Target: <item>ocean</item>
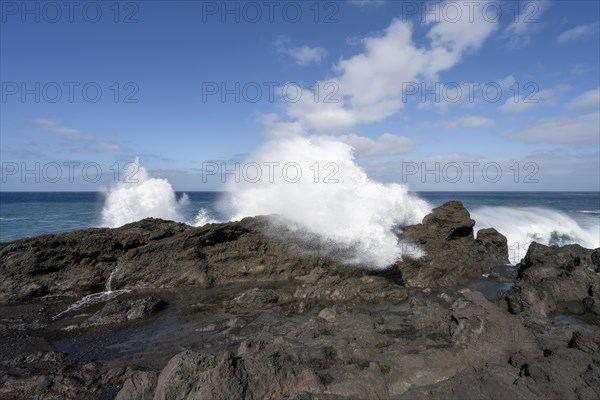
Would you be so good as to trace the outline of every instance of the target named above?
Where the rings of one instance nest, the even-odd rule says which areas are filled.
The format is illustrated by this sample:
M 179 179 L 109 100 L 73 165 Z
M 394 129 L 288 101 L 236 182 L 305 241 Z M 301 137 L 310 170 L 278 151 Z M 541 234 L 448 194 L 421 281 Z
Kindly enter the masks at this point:
M 512 253 L 511 258 L 515 263 L 523 256 L 529 242 L 533 240 L 547 244 L 558 244 L 578 243 L 586 247 L 600 247 L 600 193 L 596 192 L 417 192 L 418 196 L 434 207 L 450 200 L 458 200 L 462 202 L 477 222 L 476 229 L 494 227 L 508 237 Z M 106 194 L 99 192 L 0 192 L 0 241 L 4 242 L 49 233 L 59 233 L 103 225 L 102 211 L 105 205 Z M 207 221 L 227 221 L 227 213 L 220 205 L 224 194 L 220 192 L 176 192 L 179 220 L 198 226 Z

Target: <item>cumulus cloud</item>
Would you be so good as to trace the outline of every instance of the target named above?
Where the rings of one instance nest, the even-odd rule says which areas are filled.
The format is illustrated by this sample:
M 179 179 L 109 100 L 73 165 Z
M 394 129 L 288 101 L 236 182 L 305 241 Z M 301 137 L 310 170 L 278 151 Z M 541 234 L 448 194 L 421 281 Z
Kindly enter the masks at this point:
M 566 105 L 567 109 L 592 109 L 590 108 L 600 109 L 600 87 L 585 92 L 574 98 L 571 102 Z
M 599 21 L 594 23 L 590 24 L 579 25 L 563 32 L 557 37 L 557 42 L 562 44 L 584 37 L 591 35 L 597 32 L 599 27 Z
M 507 133 L 506 136 L 519 140 L 531 143 L 545 143 L 568 144 L 582 145 L 583 144 L 598 144 L 600 140 L 600 112 L 586 114 L 577 116 L 565 116 L 541 119 L 538 123 L 529 126 L 525 128 Z
M 346 131 L 359 124 L 366 124 L 379 121 L 400 111 L 404 106 L 402 95 L 408 84 L 425 81 L 431 82 L 438 79 L 438 74 L 453 67 L 461 61 L 465 55 L 478 49 L 497 27 L 496 23 L 486 21 L 481 13 L 475 13 L 471 21 L 468 14 L 456 21 L 449 21 L 442 19 L 436 22 L 428 21 L 426 25 L 430 27 L 426 35 L 430 45 L 417 46 L 413 40 L 413 27 L 411 23 L 395 19 L 382 33 L 362 39 L 363 51 L 351 57 L 342 59 L 333 67 L 334 75 L 330 80 L 318 82 L 320 88 L 327 85 L 336 89 L 336 102 L 316 102 L 309 96 L 303 96 L 298 102 L 286 105 L 287 116 L 298 121 L 308 129 L 323 133 L 332 133 Z
M 311 47 L 306 45 L 298 46 L 293 46 L 290 38 L 286 36 L 279 36 L 275 42 L 275 45 L 278 52 L 285 54 L 291 57 L 297 65 L 304 66 L 308 65 L 312 63 L 316 64 L 320 64 L 327 54 L 327 52 L 324 48 L 318 47 Z

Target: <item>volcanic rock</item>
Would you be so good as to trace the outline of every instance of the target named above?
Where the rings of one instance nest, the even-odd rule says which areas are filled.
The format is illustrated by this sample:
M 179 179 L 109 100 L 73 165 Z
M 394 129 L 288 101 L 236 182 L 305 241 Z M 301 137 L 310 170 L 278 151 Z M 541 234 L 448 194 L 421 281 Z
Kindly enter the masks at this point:
M 473 229 L 475 221 L 470 218 L 469 213 L 459 201 L 450 201 L 435 209 L 423 219 L 421 224 L 406 227 L 400 238 L 403 242 L 413 243 L 416 256 L 423 254 L 421 258 L 408 256 L 394 266 L 401 272 L 404 283 L 408 286 L 419 287 L 454 286 L 463 283 L 476 276 L 490 272 L 496 267 L 508 262 L 508 253 L 507 238 L 493 229 L 482 229 L 475 240 Z
M 579 314 L 589 311 L 600 317 L 600 269 L 600 260 L 595 256 L 600 249 L 590 250 L 575 244 L 560 247 L 556 246 L 548 246 L 533 242 L 530 246 L 524 258 L 518 265 L 518 277 L 514 287 L 507 292 L 504 299 L 509 311 L 516 314 L 523 313 L 530 313 L 546 316 L 556 312 L 565 312 Z M 596 318 L 598 324 L 600 319 Z

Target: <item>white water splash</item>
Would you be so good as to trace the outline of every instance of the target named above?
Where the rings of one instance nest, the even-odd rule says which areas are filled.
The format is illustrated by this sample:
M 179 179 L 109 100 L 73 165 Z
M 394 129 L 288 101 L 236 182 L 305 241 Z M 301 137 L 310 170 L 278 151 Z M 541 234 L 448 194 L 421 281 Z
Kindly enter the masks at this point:
M 355 162 L 351 147 L 331 137 L 315 136 L 311 137 L 291 137 L 267 143 L 263 149 L 249 158 L 248 163 L 252 162 L 262 166 L 278 162 L 279 168 L 269 175 L 265 166 L 261 178 L 255 182 L 230 183 L 229 191 L 233 192 L 228 204 L 236 221 L 247 216 L 277 214 L 283 217 L 289 229 L 305 231 L 339 247 L 353 250 L 353 255 L 341 261 L 376 268 L 384 268 L 401 258 L 403 251 L 396 234 L 397 227 L 420 222 L 431 208 L 426 202 L 410 194 L 406 186 L 395 184 L 384 184 L 370 180 L 362 169 Z M 295 164 L 286 171 L 284 166 Z
M 198 212 L 194 220 L 189 223 L 191 225 L 197 227 L 203 226 L 210 223 L 214 223 L 218 222 L 218 221 L 212 218 L 209 214 L 207 210 L 203 208 L 201 208 Z
M 201 226 L 207 223 L 218 222 L 209 216 L 207 210 L 201 209 L 193 220 L 187 222 L 183 216 L 183 209 L 191 204 L 189 197 L 185 192 L 178 200 L 174 190 L 167 179 L 150 177 L 145 168 L 140 165 L 138 157 L 132 165 L 135 173 L 128 183 L 119 183 L 111 188 L 106 194 L 105 203 L 101 214 L 102 226 L 114 228 L 149 217 L 158 218 L 186 223 L 193 226 Z
M 102 214 L 102 226 L 117 227 L 149 217 L 178 221 L 182 219 L 180 213 L 181 204 L 177 201 L 175 193 L 168 180 L 159 178 L 151 178 L 145 169 L 139 164 L 139 160 L 137 157 L 134 162 L 136 174 L 130 183 L 121 182 L 111 188 L 107 194 Z M 187 197 L 183 197 L 182 202 L 190 201 Z

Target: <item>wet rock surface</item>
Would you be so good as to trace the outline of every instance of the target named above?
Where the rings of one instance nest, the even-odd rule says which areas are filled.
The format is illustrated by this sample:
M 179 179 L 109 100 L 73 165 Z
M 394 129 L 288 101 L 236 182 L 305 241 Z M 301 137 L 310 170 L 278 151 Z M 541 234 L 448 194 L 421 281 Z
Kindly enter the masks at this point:
M 552 247 L 533 245 L 516 271 L 503 265 L 507 257 L 506 239 L 492 228 L 473 233 L 473 221 L 461 204 L 453 201 L 433 211 L 420 225 L 405 228 L 402 239 L 417 243 L 428 254 L 418 261 L 418 268 L 406 260 L 385 271 L 350 269 L 325 258 L 301 251 L 269 234 L 267 217 L 196 228 L 161 220 L 146 220 L 114 230 L 100 229 L 28 239 L 0 245 L 1 302 L 0 311 L 0 398 L 93 399 L 299 399 L 531 398 L 594 399 L 600 396 L 600 328 L 596 306 L 600 250 L 587 250 L 578 246 Z M 472 282 L 483 273 L 498 277 L 498 289 L 515 275 L 515 286 L 495 297 L 481 294 Z M 109 290 L 111 295 L 98 302 L 80 302 L 82 296 Z M 555 318 L 562 311 L 576 310 L 574 318 Z M 70 307 L 79 300 L 82 307 Z

